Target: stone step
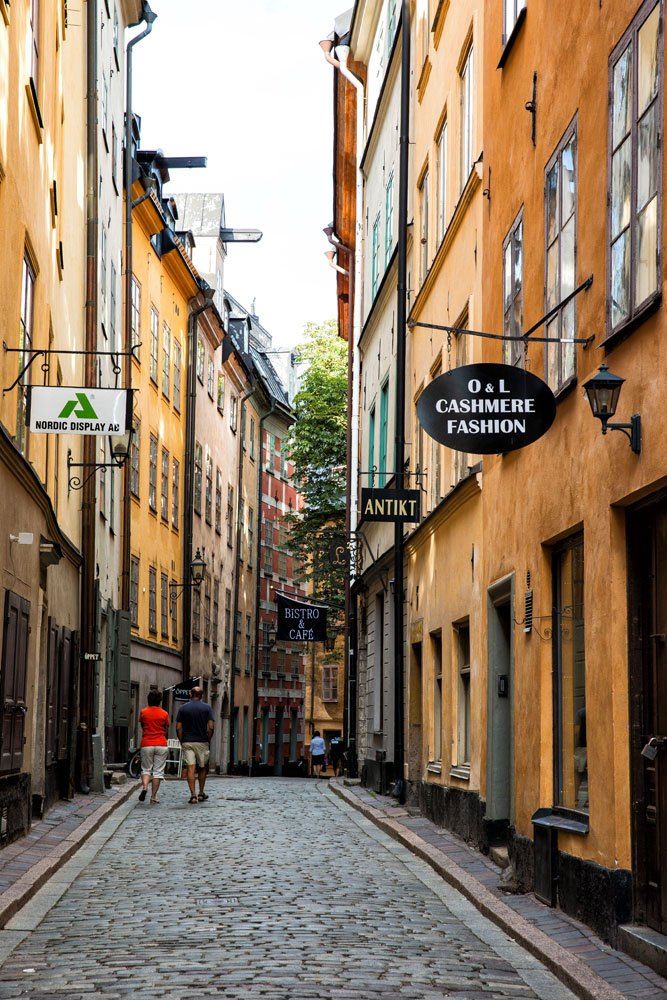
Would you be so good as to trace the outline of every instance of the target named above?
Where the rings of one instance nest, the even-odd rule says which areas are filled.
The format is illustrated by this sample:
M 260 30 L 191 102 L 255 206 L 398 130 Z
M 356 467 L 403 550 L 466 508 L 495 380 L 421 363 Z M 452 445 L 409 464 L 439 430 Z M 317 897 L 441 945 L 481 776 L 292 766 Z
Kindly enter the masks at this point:
M 637 960 L 648 966 L 664 977 L 667 976 L 667 936 L 644 925 L 630 925 L 618 926 L 618 947 Z

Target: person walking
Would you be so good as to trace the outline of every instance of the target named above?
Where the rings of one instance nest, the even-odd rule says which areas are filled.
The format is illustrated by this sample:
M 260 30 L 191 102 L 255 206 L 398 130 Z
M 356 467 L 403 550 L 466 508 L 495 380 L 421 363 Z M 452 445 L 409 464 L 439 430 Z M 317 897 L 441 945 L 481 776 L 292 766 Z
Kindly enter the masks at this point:
M 186 775 L 190 793 L 189 805 L 206 801 L 208 797 L 204 790 L 210 753 L 210 742 L 215 728 L 213 712 L 210 705 L 203 701 L 203 688 L 196 686 L 191 689 L 189 701 L 180 707 L 176 721 L 177 735 L 181 743 L 183 760 L 186 770 Z M 199 794 L 196 793 L 196 778 L 199 784 Z
M 169 715 L 161 706 L 162 697 L 160 691 L 152 690 L 148 692 L 147 705 L 140 713 L 139 719 L 142 730 L 142 738 L 140 747 L 142 788 L 138 799 L 143 802 L 146 798 L 149 784 L 151 784 L 151 794 L 150 805 L 158 805 L 157 793 L 161 782 L 164 778 L 168 752 L 168 743 Z
M 315 731 L 311 740 L 310 746 L 311 760 L 311 772 L 316 778 L 320 777 L 322 769 L 325 763 L 325 743 L 321 736 L 319 731 Z

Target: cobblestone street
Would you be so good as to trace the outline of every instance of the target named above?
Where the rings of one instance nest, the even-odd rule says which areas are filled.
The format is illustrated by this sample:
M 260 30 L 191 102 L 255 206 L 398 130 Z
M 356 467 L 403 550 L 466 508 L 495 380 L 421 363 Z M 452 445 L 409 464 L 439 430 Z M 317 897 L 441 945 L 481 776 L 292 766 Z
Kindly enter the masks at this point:
M 270 779 L 211 781 L 209 803 L 189 807 L 184 784 L 167 783 L 160 806 L 152 809 L 131 798 L 0 933 L 0 997 L 73 997 L 195 998 L 215 995 L 233 998 L 335 998 L 536 997 L 563 1000 L 571 995 L 556 979 L 420 861 L 328 792 L 324 783 Z

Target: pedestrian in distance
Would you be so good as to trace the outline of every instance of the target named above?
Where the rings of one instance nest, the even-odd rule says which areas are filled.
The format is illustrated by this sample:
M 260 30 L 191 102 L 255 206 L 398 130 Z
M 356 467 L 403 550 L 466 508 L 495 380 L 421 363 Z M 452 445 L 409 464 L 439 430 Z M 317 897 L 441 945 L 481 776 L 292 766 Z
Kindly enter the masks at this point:
M 139 719 L 142 730 L 142 739 L 140 748 L 142 789 L 138 799 L 143 802 L 146 798 L 149 784 L 151 784 L 151 792 L 150 805 L 158 805 L 157 793 L 161 782 L 164 778 L 168 752 L 168 743 L 169 715 L 161 706 L 162 697 L 160 691 L 152 690 L 148 692 L 148 705 L 141 711 Z
M 311 763 L 311 774 L 318 778 L 321 776 L 322 769 L 325 764 L 325 743 L 321 736 L 319 731 L 315 731 L 310 743 Z
M 210 705 L 203 701 L 203 688 L 196 686 L 191 689 L 190 700 L 179 709 L 176 721 L 177 735 L 181 743 L 183 761 L 190 793 L 189 804 L 195 804 L 206 801 L 208 797 L 204 790 L 210 753 L 210 743 L 214 730 L 214 716 Z M 196 779 L 199 784 L 199 794 L 196 793 Z

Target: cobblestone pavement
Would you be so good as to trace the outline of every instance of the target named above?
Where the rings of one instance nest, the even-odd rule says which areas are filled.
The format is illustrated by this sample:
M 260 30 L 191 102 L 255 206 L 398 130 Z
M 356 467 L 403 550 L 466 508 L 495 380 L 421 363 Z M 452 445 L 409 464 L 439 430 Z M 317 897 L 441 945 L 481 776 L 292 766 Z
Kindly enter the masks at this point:
M 122 807 L 0 933 L 0 997 L 87 998 L 91 997 L 174 998 L 191 1000 L 211 996 L 297 1000 L 348 1000 L 459 997 L 514 997 L 571 1000 L 572 996 L 553 976 L 420 861 L 331 794 L 323 782 L 276 779 L 211 780 L 209 803 L 189 807 L 184 784 L 167 783 L 159 807 L 138 804 L 136 798 Z

